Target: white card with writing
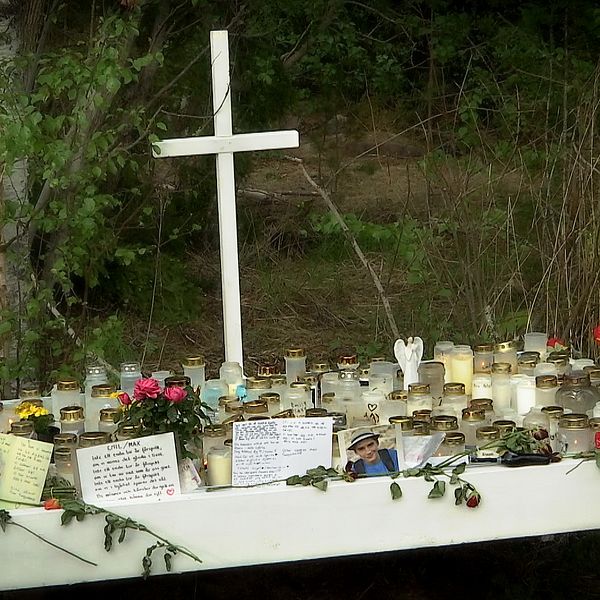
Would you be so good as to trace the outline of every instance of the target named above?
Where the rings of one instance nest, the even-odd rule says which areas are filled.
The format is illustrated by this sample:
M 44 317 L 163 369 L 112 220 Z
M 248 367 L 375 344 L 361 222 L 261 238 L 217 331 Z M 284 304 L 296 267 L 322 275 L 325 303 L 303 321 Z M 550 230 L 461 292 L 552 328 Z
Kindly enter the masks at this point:
M 283 479 L 293 475 L 303 475 L 307 470 L 321 465 L 327 468 L 331 467 L 332 453 L 332 425 L 333 421 L 331 417 L 307 418 L 262 420 L 234 423 L 233 441 L 232 486 L 244 486 L 270 482 Z
M 77 450 L 77 459 L 83 499 L 88 503 L 101 504 L 105 501 L 126 500 L 164 500 L 180 495 L 180 487 L 178 467 L 173 433 L 162 434 L 126 440 Z

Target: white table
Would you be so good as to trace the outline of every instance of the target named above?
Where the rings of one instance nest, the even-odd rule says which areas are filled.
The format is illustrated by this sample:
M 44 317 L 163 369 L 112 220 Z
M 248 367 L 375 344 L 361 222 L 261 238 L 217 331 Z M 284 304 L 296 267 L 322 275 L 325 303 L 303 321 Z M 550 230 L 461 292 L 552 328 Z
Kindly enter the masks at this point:
M 453 487 L 448 486 L 445 498 L 429 500 L 427 494 L 432 485 L 420 479 L 397 479 L 403 490 L 402 499 L 392 501 L 389 490 L 390 478 L 375 478 L 352 483 L 333 482 L 325 494 L 313 488 L 291 488 L 281 485 L 243 490 L 227 490 L 189 495 L 167 502 L 110 507 L 114 511 L 142 522 L 173 542 L 187 546 L 204 561 L 200 565 L 180 554 L 173 559 L 173 573 L 395 550 L 438 546 L 523 537 L 600 528 L 600 472 L 593 462 L 584 463 L 571 473 L 565 473 L 577 463 L 571 459 L 553 465 L 515 468 L 499 467 L 478 467 L 468 469 L 464 477 L 479 489 L 484 500 L 476 510 L 454 505 Z M 103 518 L 98 516 L 60 527 L 61 511 L 12 510 L 14 520 L 97 563 L 97 567 L 88 566 L 53 549 L 21 530 L 10 526 L 0 537 L 0 590 L 67 584 L 133 577 L 141 574 L 141 558 L 152 539 L 140 532 L 130 532 L 125 542 L 107 553 L 103 549 Z M 160 556 L 155 556 L 153 574 L 166 572 Z

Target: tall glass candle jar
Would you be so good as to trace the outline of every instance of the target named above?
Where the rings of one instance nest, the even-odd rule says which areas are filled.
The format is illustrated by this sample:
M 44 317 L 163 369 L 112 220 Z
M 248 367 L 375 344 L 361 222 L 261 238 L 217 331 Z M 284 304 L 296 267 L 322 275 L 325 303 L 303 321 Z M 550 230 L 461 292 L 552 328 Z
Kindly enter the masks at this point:
M 239 395 L 240 389 L 244 387 L 244 380 L 242 368 L 240 364 L 234 361 L 224 361 L 219 370 L 219 379 L 228 386 L 228 395 Z
M 127 362 L 121 364 L 120 371 L 120 390 L 127 393 L 131 397 L 133 397 L 135 382 L 142 377 L 140 364 L 137 362 Z
M 445 379 L 445 370 L 444 363 L 440 361 L 428 361 L 420 363 L 418 369 L 419 382 L 427 384 L 430 386 L 430 391 L 435 405 L 439 405 L 443 394 L 443 390 Z
M 116 433 L 117 427 L 115 420 L 118 416 L 120 411 L 116 408 L 112 407 L 108 407 L 106 408 L 102 408 L 99 412 L 99 420 L 97 426 L 98 431 L 104 432 L 108 433 L 111 437 Z
M 474 373 L 491 373 L 492 364 L 494 363 L 493 354 L 494 345 L 490 343 L 484 343 L 473 346 L 473 369 Z
M 158 384 L 162 389 L 164 387 L 164 383 L 167 378 L 173 375 L 172 370 L 158 370 L 152 372 L 151 375 L 152 378 L 157 380 Z
M 530 409 L 530 410 L 525 416 L 523 420 L 523 426 L 527 429 L 543 429 L 549 433 L 550 431 L 550 421 L 547 413 L 543 412 L 541 407 L 535 406 Z
M 202 390 L 205 382 L 205 358 L 201 355 L 197 355 L 184 358 L 182 364 L 184 375 L 190 378 L 191 387 L 195 390 L 199 389 Z
M 560 352 L 556 351 L 551 353 L 547 357 L 546 362 L 554 365 L 556 369 L 557 376 L 564 376 L 566 372 L 571 371 L 569 361 L 569 354 L 565 352 Z
M 549 423 L 549 429 L 550 443 L 553 451 L 558 452 L 562 448 L 558 437 L 558 432 L 559 422 L 564 413 L 564 409 L 559 406 L 544 406 L 541 411 L 548 415 Z
M 326 372 L 321 375 L 320 378 L 321 395 L 328 393 L 334 393 L 337 391 L 337 387 L 339 380 L 339 372 Z
M 583 370 L 587 367 L 594 367 L 595 365 L 594 360 L 589 358 L 580 358 L 578 359 L 573 359 L 571 363 L 571 370 L 574 371 Z
M 434 347 L 434 360 L 443 363 L 445 368 L 445 382 L 451 382 L 452 380 L 450 357 L 454 344 L 452 341 L 438 341 Z
M 268 411 L 267 415 L 271 416 L 280 412 L 281 410 L 281 399 L 278 393 L 271 392 L 267 392 L 260 395 L 258 399 L 267 403 Z
M 388 424 L 390 417 L 399 416 L 406 416 L 408 392 L 403 390 L 397 390 L 388 394 L 385 400 L 381 401 L 380 406 L 380 424 Z
M 415 410 L 420 410 L 424 409 L 428 410 L 432 410 L 433 406 L 433 399 L 431 395 L 429 385 L 421 383 L 409 384 L 407 400 L 407 414 L 412 415 Z
M 461 418 L 463 409 L 467 408 L 468 402 L 464 384 L 456 382 L 449 382 L 444 385 L 442 398 L 440 406 L 435 412 L 438 414 L 454 415 L 458 418 Z
M 298 380 L 302 383 L 308 385 L 310 392 L 310 406 L 315 407 L 319 407 L 320 403 L 318 377 L 315 375 L 307 373 L 306 375 Z
M 292 410 L 295 417 L 304 417 L 306 413 L 306 409 L 312 406 L 309 386 L 297 381 L 292 383 L 291 386 L 287 389 L 283 400 L 284 401 L 283 408 Z
M 494 411 L 493 403 L 492 399 L 488 398 L 480 398 L 471 400 L 470 407 L 472 410 L 479 411 L 483 411 L 485 415 L 485 425 L 492 425 L 497 418 L 497 416 Z
M 257 400 L 259 396 L 270 391 L 272 383 L 269 378 L 251 377 L 246 378 L 246 395 L 244 399 L 245 403 Z
M 286 377 L 288 386 L 302 377 L 306 376 L 306 355 L 304 349 L 300 348 L 294 348 L 285 350 Z
M 221 424 L 212 424 L 204 427 L 202 433 L 202 443 L 204 459 L 206 461 L 208 455 L 212 448 L 224 448 L 224 443 L 227 438 L 227 432 L 225 427 Z
M 548 337 L 546 332 L 530 332 L 525 334 L 523 338 L 524 342 L 524 351 L 527 352 L 531 351 L 539 353 L 540 360 L 544 360 L 547 352 L 547 345 Z
M 86 397 L 85 414 L 85 430 L 90 431 L 95 431 L 99 417 L 100 410 L 104 408 L 118 408 L 119 404 L 118 398 L 114 396 L 115 391 L 114 387 L 109 384 L 100 384 L 93 386 L 89 397 Z
M 287 380 L 285 375 L 275 375 L 270 378 L 271 382 L 271 387 L 270 392 L 277 393 L 282 398 L 287 388 Z
M 465 452 L 465 437 L 463 433 L 458 431 L 447 431 L 443 441 L 434 455 L 438 457 L 447 457 L 456 455 Z
M 589 426 L 587 415 L 573 413 L 572 414 L 563 416 L 560 420 L 558 434 L 561 450 L 565 454 L 573 454 L 581 452 L 588 452 L 592 450 L 594 445 L 592 430 Z
M 577 413 L 585 414 L 591 416 L 594 406 L 600 399 L 600 389 L 590 386 L 590 380 L 588 374 L 582 371 L 571 371 L 565 375 L 564 382 L 556 393 L 556 404 Z
M 72 485 L 76 484 L 75 483 L 74 464 L 73 463 L 72 451 L 70 447 L 66 446 L 62 446 L 54 449 L 54 461 L 57 475 L 62 478 L 68 481 Z
M 378 426 L 381 422 L 381 406 L 386 398 L 382 391 L 374 390 L 364 390 L 361 395 L 361 399 L 363 403 L 364 414 L 364 418 L 368 419 L 373 424 Z
M 554 405 L 556 393 L 558 389 L 557 377 L 553 375 L 540 375 L 535 378 L 536 384 L 536 406 L 542 407 L 547 406 Z
M 414 433 L 414 427 L 413 418 L 410 416 L 393 416 L 395 417 L 390 417 L 389 422 L 390 424 L 395 426 L 396 429 L 400 428 L 403 437 L 411 437 Z
M 69 406 L 75 406 L 73 405 L 83 406 L 83 402 L 80 391 L 79 384 L 75 379 L 66 379 L 58 381 L 55 389 L 51 391 L 52 405 L 52 412 L 57 418 L 60 414 L 60 409 Z
M 528 353 L 523 352 L 518 357 L 517 363 L 518 365 L 518 373 L 523 374 L 529 376 L 534 376 L 535 368 L 539 361 L 539 353 L 528 352 Z
M 494 363 L 509 363 L 511 366 L 511 373 L 517 373 L 517 350 L 516 343 L 512 341 L 508 341 L 494 345 Z
M 555 365 L 551 363 L 545 362 L 538 362 L 534 369 L 534 376 L 549 375 L 557 376 L 557 370 Z
M 211 379 L 206 381 L 204 387 L 201 391 L 201 401 L 208 405 L 214 414 L 216 414 L 219 408 L 219 399 L 223 397 L 229 397 L 229 388 L 227 384 L 219 379 Z M 235 394 L 229 399 L 238 398 Z
M 480 373 L 474 373 L 472 381 L 472 392 L 471 397 L 472 399 L 485 398 L 492 398 L 492 379 L 491 374 L 479 372 Z
M 207 477 L 209 486 L 227 486 L 231 485 L 232 477 L 232 457 L 231 448 L 224 447 L 215 447 L 211 448 L 207 455 Z
M 471 396 L 473 369 L 473 352 L 469 345 L 455 345 L 451 353 L 451 364 L 452 380 L 456 382 L 464 383 L 467 396 Z
M 494 442 L 500 438 L 500 432 L 497 427 L 489 426 L 484 426 L 476 429 L 476 436 L 477 458 L 484 458 L 497 459 L 499 456 L 497 447 L 494 446 Z
M 492 367 L 492 399 L 498 414 L 503 414 L 511 408 L 511 390 L 510 377 L 511 367 L 510 363 L 494 363 Z
M 392 374 L 381 372 L 369 372 L 368 386 L 370 390 L 382 393 L 385 396 L 394 390 L 394 377 Z
M 535 404 L 536 402 L 536 385 L 534 377 L 523 376 L 516 382 L 516 401 L 515 408 L 518 414 L 522 416 L 526 415 Z
M 108 384 L 108 380 L 106 370 L 102 365 L 91 365 L 86 368 L 86 377 L 84 383 L 84 392 L 87 400 L 91 395 L 92 387 L 96 385 Z
M 462 412 L 462 417 L 460 425 L 460 429 L 465 436 L 465 442 L 467 446 L 476 446 L 476 432 L 477 428 L 482 427 L 485 423 L 485 415 L 484 411 L 480 411 L 469 409 L 464 409 Z
M 440 415 L 431 417 L 430 430 L 436 432 L 445 432 L 458 430 L 458 422 L 457 418 L 453 415 Z
M 388 393 L 392 391 L 396 388 L 395 382 L 398 365 L 399 364 L 384 360 L 378 360 L 376 361 L 372 361 L 369 366 L 369 375 L 370 381 L 373 376 L 377 376 L 376 380 L 379 381 L 384 380 L 388 390 L 387 392 L 383 388 L 384 393 Z

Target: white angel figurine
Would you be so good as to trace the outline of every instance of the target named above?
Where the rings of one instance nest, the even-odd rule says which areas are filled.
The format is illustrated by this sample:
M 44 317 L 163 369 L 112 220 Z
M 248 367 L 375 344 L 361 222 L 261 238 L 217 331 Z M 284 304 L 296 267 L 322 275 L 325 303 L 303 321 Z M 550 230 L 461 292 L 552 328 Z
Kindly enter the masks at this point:
M 394 353 L 403 373 L 403 388 L 407 391 L 410 384 L 418 382 L 418 367 L 421 361 L 423 354 L 423 340 L 419 337 L 408 337 L 406 344 L 403 339 L 398 339 L 394 345 Z

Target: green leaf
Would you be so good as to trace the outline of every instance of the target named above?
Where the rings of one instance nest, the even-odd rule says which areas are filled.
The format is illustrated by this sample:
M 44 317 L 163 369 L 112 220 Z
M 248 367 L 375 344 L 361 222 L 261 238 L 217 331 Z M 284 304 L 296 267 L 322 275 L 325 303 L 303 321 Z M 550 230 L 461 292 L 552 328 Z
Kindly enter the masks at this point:
M 465 472 L 466 467 L 466 463 L 461 463 L 453 468 L 452 473 L 454 475 L 460 475 Z
M 167 571 L 170 572 L 172 567 L 172 563 L 171 559 L 172 557 L 170 553 L 166 552 L 165 552 L 164 556 L 165 566 Z
M 462 504 L 466 494 L 466 488 L 462 487 L 459 487 L 454 490 L 455 500 L 455 505 L 459 505 Z
M 323 479 L 321 480 L 313 481 L 312 483 L 313 487 L 314 487 L 324 492 L 327 491 L 328 483 L 327 479 Z
M 126 534 L 126 527 L 123 527 L 120 532 L 119 539 L 118 537 L 118 542 L 119 544 L 123 542 L 125 540 Z
M 68 525 L 72 520 L 75 517 L 76 513 L 70 510 L 64 510 L 61 516 L 61 525 Z
M 4 533 L 6 530 L 6 526 L 10 523 L 11 519 L 9 512 L 3 509 L 1 510 L 0 511 L 0 527 Z
M 397 482 L 392 482 L 390 486 L 390 490 L 392 498 L 392 500 L 396 500 L 401 498 L 402 496 L 402 491 L 400 487 Z
M 299 485 L 303 482 L 301 482 L 301 477 L 297 475 L 293 475 L 295 476 L 291 476 L 286 479 L 286 485 Z
M 431 499 L 444 497 L 445 492 L 445 482 L 437 480 L 427 497 Z

